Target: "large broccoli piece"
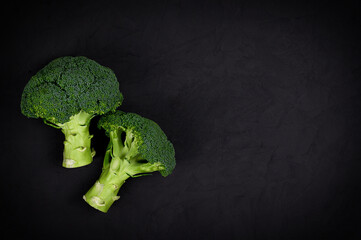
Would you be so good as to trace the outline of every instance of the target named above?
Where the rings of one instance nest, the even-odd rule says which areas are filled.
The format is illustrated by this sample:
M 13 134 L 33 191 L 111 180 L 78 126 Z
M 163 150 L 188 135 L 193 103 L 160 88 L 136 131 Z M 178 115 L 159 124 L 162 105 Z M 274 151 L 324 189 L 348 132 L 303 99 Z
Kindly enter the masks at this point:
M 170 174 L 175 166 L 175 152 L 172 144 L 158 125 L 154 122 L 150 120 L 133 113 L 125 113 L 117 110 L 117 112 L 105 115 L 99 120 L 98 127 L 105 129 L 107 135 L 110 139 L 106 152 L 104 160 L 102 173 L 100 177 L 87 193 L 83 197 L 85 201 L 93 207 L 106 213 L 115 200 L 119 199 L 118 192 L 121 187 L 129 177 L 136 177 L 148 174 L 152 172 L 159 171 L 164 177 Z
M 63 158 L 63 166 L 67 168 L 74 168 L 83 166 L 91 163 L 95 152 L 91 148 L 91 141 L 92 135 L 89 135 L 89 125 L 92 118 L 97 115 L 102 115 L 110 111 L 114 111 L 122 103 L 123 97 L 119 90 L 119 84 L 113 71 L 106 67 L 100 65 L 94 61 L 82 56 L 76 57 L 67 56 L 53 60 L 30 79 L 23 92 L 21 103 L 21 111 L 25 116 L 33 118 L 42 118 L 46 124 L 62 130 L 65 135 Z

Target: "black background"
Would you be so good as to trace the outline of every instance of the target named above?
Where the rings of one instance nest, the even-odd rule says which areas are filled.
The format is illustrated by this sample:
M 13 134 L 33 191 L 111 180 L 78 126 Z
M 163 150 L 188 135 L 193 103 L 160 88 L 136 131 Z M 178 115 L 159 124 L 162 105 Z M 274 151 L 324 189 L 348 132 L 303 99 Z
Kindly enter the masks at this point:
M 284 239 L 361 239 L 361 121 L 360 6 L 359 1 L 331 3 L 327 1 L 263 1 L 186 1 L 70 2 L 56 3 L 31 1 L 28 5 L 17 3 L 3 9 L 2 23 L 4 27 L 1 91 L 2 118 L 1 157 L 1 214 L 4 220 L 2 235 L 10 232 L 10 239 Z M 105 147 L 108 140 L 95 126 L 98 119 L 94 119 L 91 131 L 95 136 L 93 143 L 97 153 L 93 164 L 79 169 L 61 168 L 63 135 L 60 131 L 44 125 L 40 119 L 28 119 L 20 113 L 20 102 L 22 90 L 31 76 L 53 59 L 65 55 L 83 55 L 113 69 L 117 76 L 125 99 L 122 110 L 138 113 L 159 123 L 175 146 L 177 166 L 172 175 L 164 179 L 160 174 L 129 180 L 120 191 L 120 197 L 107 214 L 94 210 L 82 200 L 82 196 L 99 176 Z

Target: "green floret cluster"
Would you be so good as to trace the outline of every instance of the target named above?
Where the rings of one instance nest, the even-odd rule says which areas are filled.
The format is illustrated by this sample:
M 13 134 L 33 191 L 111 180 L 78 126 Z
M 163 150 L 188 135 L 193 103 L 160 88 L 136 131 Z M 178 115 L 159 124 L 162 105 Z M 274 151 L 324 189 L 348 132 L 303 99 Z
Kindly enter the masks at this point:
M 92 115 L 101 115 L 114 110 L 122 104 L 123 97 L 119 90 L 119 84 L 115 75 L 112 70 L 97 63 L 85 57 L 73 57 L 67 56 L 53 60 L 30 79 L 23 92 L 21 104 L 22 113 L 27 117 L 44 119 L 55 124 L 62 124 L 69 121 L 70 117 L 82 111 Z
M 92 60 L 81 56 L 77 57 L 65 56 L 52 61 L 32 77 L 25 87 L 21 98 L 21 113 L 30 118 L 41 118 L 45 123 L 62 131 L 64 135 L 63 167 L 70 168 L 75 168 L 87 165 L 92 162 L 95 152 L 91 147 L 91 140 L 94 136 L 89 134 L 89 128 L 91 119 L 98 115 L 102 115 L 97 126 L 104 129 L 106 134 L 109 138 L 109 143 L 105 153 L 101 175 L 95 183 L 83 197 L 89 205 L 103 212 L 107 212 L 114 202 L 119 199 L 118 192 L 127 179 L 147 175 L 153 172 L 159 172 L 165 177 L 171 174 L 176 164 L 174 147 L 160 127 L 153 121 L 133 113 L 126 113 L 116 109 L 122 104 L 123 96 L 119 89 L 119 83 L 112 70 Z

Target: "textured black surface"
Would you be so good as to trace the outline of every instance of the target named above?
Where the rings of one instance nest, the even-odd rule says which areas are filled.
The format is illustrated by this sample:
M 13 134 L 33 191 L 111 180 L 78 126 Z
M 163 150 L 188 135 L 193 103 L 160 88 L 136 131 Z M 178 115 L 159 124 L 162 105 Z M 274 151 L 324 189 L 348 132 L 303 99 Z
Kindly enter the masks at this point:
M 155 1 L 127 3 L 115 2 L 56 4 L 44 1 L 26 6 L 18 4 L 4 10 L 9 16 L 2 15 L 4 46 L 2 62 L 1 97 L 2 112 L 1 117 L 2 134 L 1 143 L 1 215 L 5 221 L 0 232 L 14 234 L 7 239 L 283 239 L 361 239 L 361 124 L 360 3 L 332 3 L 328 1 L 279 1 L 275 3 L 214 1 Z M 82 196 L 100 175 L 102 158 L 108 140 L 93 122 L 91 133 L 96 134 L 93 142 L 97 155 L 93 164 L 83 168 L 72 170 L 61 168 L 63 134 L 35 119 L 28 119 L 20 114 L 20 101 L 23 88 L 31 76 L 53 59 L 65 55 L 86 56 L 114 70 L 125 98 L 122 110 L 140 114 L 157 122 L 175 145 L 177 166 L 173 174 L 164 179 L 160 174 L 129 180 L 120 191 L 120 198 L 106 215 L 95 210 L 82 201 Z

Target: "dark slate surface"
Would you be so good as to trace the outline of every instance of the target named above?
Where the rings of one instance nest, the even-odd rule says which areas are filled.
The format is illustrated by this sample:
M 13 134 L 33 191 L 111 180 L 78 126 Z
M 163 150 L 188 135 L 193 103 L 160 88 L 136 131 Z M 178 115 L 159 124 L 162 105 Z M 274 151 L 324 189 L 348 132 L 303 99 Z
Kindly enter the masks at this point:
M 4 135 L 1 139 L 2 164 L 1 183 L 1 214 L 5 221 L 2 232 L 12 234 L 12 239 L 300 239 L 361 239 L 361 147 L 361 124 L 360 2 L 331 4 L 327 1 L 297 1 L 272 3 L 249 1 L 155 1 L 127 3 L 115 2 L 51 3 L 43 1 L 26 6 L 17 4 L 4 9 L 10 16 L 3 15 L 5 46 L 2 62 L 1 101 L 3 111 L 1 121 Z M 23 88 L 31 76 L 53 59 L 65 55 L 83 55 L 113 69 L 117 76 L 125 99 L 122 110 L 136 113 L 157 121 L 176 148 L 177 167 L 171 176 L 163 178 L 160 174 L 129 180 L 120 191 L 120 198 L 106 214 L 94 210 L 82 200 L 82 196 L 99 176 L 104 152 L 108 139 L 95 126 L 95 118 L 90 132 L 96 135 L 93 142 L 97 155 L 93 164 L 83 168 L 72 170 L 61 168 L 63 136 L 60 131 L 50 128 L 37 119 L 28 119 L 20 114 L 20 99 Z

